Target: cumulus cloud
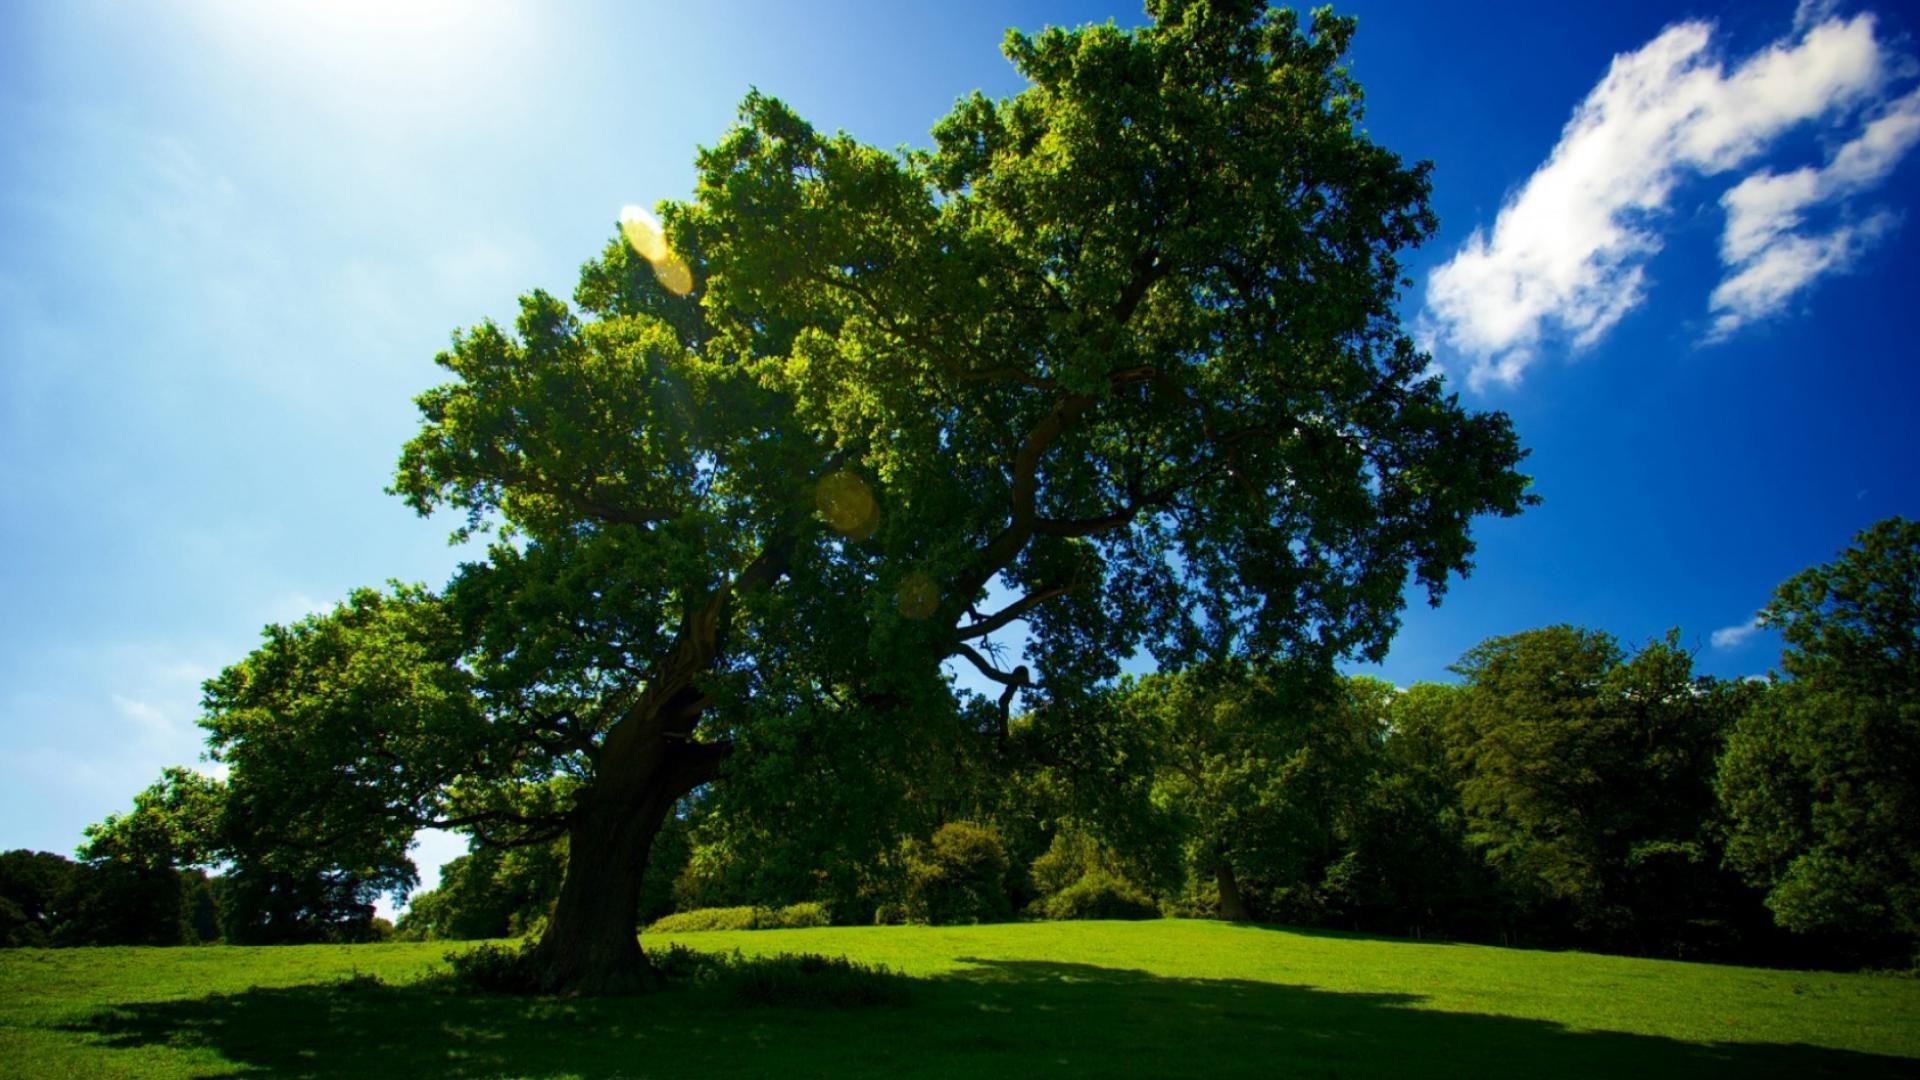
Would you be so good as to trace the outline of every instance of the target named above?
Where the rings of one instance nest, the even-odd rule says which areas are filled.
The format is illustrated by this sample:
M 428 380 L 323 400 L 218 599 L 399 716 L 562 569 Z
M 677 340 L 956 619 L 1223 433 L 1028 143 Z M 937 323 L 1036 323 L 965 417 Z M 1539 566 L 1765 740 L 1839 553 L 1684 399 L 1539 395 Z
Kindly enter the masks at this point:
M 1721 650 L 1730 650 L 1740 647 L 1758 632 L 1760 625 L 1757 616 L 1748 622 L 1715 630 L 1711 634 L 1709 640 L 1713 648 Z
M 1646 264 L 1663 246 L 1662 228 L 1684 181 L 1747 167 L 1788 132 L 1811 121 L 1837 127 L 1886 99 L 1888 86 L 1910 62 L 1877 39 L 1872 15 L 1835 18 L 1830 4 L 1802 3 L 1793 35 L 1729 66 L 1714 55 L 1712 24 L 1693 20 L 1671 26 L 1642 48 L 1619 56 L 1576 110 L 1544 164 L 1507 199 L 1490 230 L 1478 229 L 1429 280 L 1420 326 L 1446 352 L 1461 356 L 1471 385 L 1517 381 L 1548 340 L 1564 341 L 1576 350 L 1593 345 L 1645 298 L 1650 284 Z M 1793 231 L 1801 209 L 1863 190 L 1883 178 L 1912 141 L 1906 125 L 1911 99 L 1901 99 L 1809 177 L 1757 175 L 1728 208 L 1729 224 L 1727 278 L 1710 304 L 1715 315 L 1732 319 L 1720 333 L 1765 312 L 1821 274 L 1838 269 L 1893 223 L 1883 214 L 1807 237 Z

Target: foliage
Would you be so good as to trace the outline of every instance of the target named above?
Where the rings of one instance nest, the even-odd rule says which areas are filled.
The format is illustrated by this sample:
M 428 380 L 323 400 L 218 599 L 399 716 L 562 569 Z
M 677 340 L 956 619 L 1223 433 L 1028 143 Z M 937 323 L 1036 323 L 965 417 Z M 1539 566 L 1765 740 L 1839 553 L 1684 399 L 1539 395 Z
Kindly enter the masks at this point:
M 1161 917 L 1159 907 L 1145 892 L 1123 879 L 1101 870 L 1096 870 L 1083 875 L 1029 908 L 1030 912 L 1042 918 L 1059 920 L 1076 919 L 1148 919 Z
M 1464 697 L 1448 717 L 1448 750 L 1461 774 L 1460 790 L 1469 836 L 1519 900 L 1526 918 L 1550 935 L 1574 932 L 1618 948 L 1673 943 L 1686 918 L 1709 913 L 1722 883 L 1715 879 L 1713 769 L 1724 734 L 1752 692 L 1743 685 L 1693 677 L 1690 656 L 1677 647 L 1677 631 L 1627 657 L 1609 634 L 1557 625 L 1485 642 L 1468 653 L 1454 669 L 1466 678 Z
M 1863 531 L 1835 561 L 1806 570 L 1783 583 L 1761 615 L 1763 625 L 1777 628 L 1787 644 L 1781 661 L 1790 680 L 1776 685 L 1741 719 L 1729 738 L 1717 785 L 1729 819 L 1726 860 L 1767 892 L 1767 903 L 1780 925 L 1801 932 L 1836 932 L 1910 950 L 1920 941 L 1920 714 L 1920 524 L 1895 517 Z
M 565 858 L 564 841 L 506 849 L 478 847 L 442 866 L 439 888 L 412 896 L 398 929 L 423 940 L 484 939 L 524 935 L 550 908 L 559 886 Z
M 936 924 L 995 922 L 1010 919 L 1013 911 L 1005 886 L 1009 862 L 997 832 L 973 823 L 951 822 L 940 827 L 927 842 L 909 846 L 905 906 L 912 921 Z
M 723 959 L 712 979 L 733 1004 L 758 1007 L 847 1008 L 905 1005 L 909 1001 L 908 982 L 882 964 L 870 964 L 843 957 L 829 957 L 808 953 L 780 953 L 748 958 L 737 953 Z
M 792 929 L 825 926 L 831 922 L 827 908 L 818 902 L 802 902 L 778 908 L 744 906 L 725 908 L 704 908 L 674 913 L 660 918 L 647 928 L 647 933 L 656 934 L 725 930 Z
M 0 854 L 0 947 L 39 947 L 51 944 L 64 913 L 62 907 L 70 897 L 77 869 L 71 861 L 57 854 L 19 849 Z
M 1041 902 L 1052 898 L 1088 876 L 1099 875 L 1127 882 L 1131 892 L 1144 893 L 1142 889 L 1128 881 L 1130 868 L 1121 856 L 1090 833 L 1067 825 L 1055 832 L 1046 851 L 1031 862 L 1029 876 Z
M 445 953 L 444 958 L 449 966 L 452 981 L 465 989 L 482 993 L 521 995 L 534 993 L 542 989 L 538 971 L 532 960 L 533 944 L 508 945 L 493 943 L 482 944 Z
M 1311 918 L 1318 906 L 1316 883 L 1336 854 L 1347 811 L 1361 791 L 1385 731 L 1385 686 L 1371 680 L 1341 680 L 1319 665 L 1304 663 L 1253 664 L 1229 660 L 1123 683 L 1118 693 L 1121 708 L 1136 729 L 1150 733 L 1154 803 L 1175 821 L 1186 843 L 1190 889 L 1214 889 L 1220 915 L 1244 920 L 1255 911 L 1294 919 Z
M 227 791 L 225 784 L 187 768 L 171 767 L 164 770 L 160 780 L 136 795 L 131 813 L 110 815 L 101 822 L 87 827 L 80 857 L 91 864 L 110 862 L 150 869 L 173 868 L 208 864 L 216 860 Z
M 1451 715 L 1462 703 L 1465 691 L 1451 684 L 1417 683 L 1392 696 L 1386 707 L 1387 736 L 1371 777 L 1355 797 L 1340 856 L 1327 868 L 1324 883 L 1329 917 L 1338 924 L 1413 935 L 1448 934 L 1482 938 L 1498 930 L 1505 897 L 1478 852 L 1467 842 L 1467 821 L 1458 790 L 1465 774 L 1447 756 L 1447 733 Z

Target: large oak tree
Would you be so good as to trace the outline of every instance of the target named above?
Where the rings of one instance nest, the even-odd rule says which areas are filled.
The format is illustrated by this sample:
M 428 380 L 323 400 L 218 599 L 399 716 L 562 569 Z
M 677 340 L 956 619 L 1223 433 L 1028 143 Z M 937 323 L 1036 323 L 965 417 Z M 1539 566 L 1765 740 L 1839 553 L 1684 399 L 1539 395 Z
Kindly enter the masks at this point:
M 592 993 L 644 984 L 651 976 L 635 938 L 635 906 L 651 842 L 676 800 L 721 776 L 784 776 L 807 791 L 882 788 L 897 770 L 937 766 L 937 740 L 1001 727 L 1015 705 L 1065 718 L 1138 649 L 1171 663 L 1203 655 L 1380 656 L 1412 579 L 1434 599 L 1469 566 L 1473 517 L 1517 512 L 1529 499 L 1508 419 L 1462 408 L 1398 324 L 1399 253 L 1432 233 L 1427 171 L 1372 143 L 1361 123 L 1360 90 L 1341 65 L 1354 22 L 1321 12 L 1311 22 L 1243 0 L 1152 0 L 1150 26 L 1009 34 L 1004 50 L 1031 86 L 1007 101 L 969 96 L 934 127 L 932 149 L 888 152 L 817 132 L 776 99 L 750 94 L 733 129 L 701 155 L 694 199 L 662 206 L 663 235 L 639 226 L 584 267 L 573 304 L 534 292 L 511 328 L 486 323 L 458 335 L 439 361 L 452 378 L 419 398 L 424 425 L 402 454 L 395 490 L 423 514 L 450 509 L 494 542 L 439 595 L 358 596 L 338 613 L 272 632 L 266 649 L 209 685 L 209 723 L 237 784 L 299 793 L 298 842 L 350 851 L 356 864 L 401 858 L 412 827 L 453 824 L 501 845 L 569 837 L 566 879 L 533 959 L 546 986 Z M 965 708 L 942 664 L 974 666 L 1005 693 Z M 1024 625 L 1027 664 L 1005 666 L 989 643 Z

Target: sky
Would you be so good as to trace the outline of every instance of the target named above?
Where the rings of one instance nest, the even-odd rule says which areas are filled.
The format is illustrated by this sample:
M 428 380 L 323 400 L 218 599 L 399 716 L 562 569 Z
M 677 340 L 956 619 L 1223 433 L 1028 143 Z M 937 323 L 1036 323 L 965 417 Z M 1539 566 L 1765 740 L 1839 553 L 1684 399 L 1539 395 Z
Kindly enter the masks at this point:
M 383 489 L 452 329 L 512 315 L 523 290 L 570 295 L 577 268 L 612 236 L 621 206 L 691 195 L 695 147 L 717 141 L 750 86 L 785 99 L 814 124 L 882 146 L 925 145 L 931 124 L 968 91 L 1007 96 L 1021 84 L 997 49 L 1005 28 L 1143 20 L 1130 2 L 853 3 L 108 3 L 0 4 L 0 847 L 72 851 L 85 825 L 121 809 L 167 765 L 199 761 L 199 684 L 252 649 L 262 625 L 325 609 L 352 588 L 396 579 L 442 584 L 463 553 Z M 1777 666 L 1779 640 L 1751 620 L 1780 580 L 1833 556 L 1876 519 L 1920 515 L 1920 351 L 1910 330 L 1920 283 L 1920 11 L 1892 3 L 1447 4 L 1363 0 L 1350 65 L 1366 91 L 1369 134 L 1408 160 L 1432 160 L 1438 235 L 1410 256 L 1401 318 L 1468 406 L 1511 414 L 1542 504 L 1514 519 L 1479 522 L 1477 568 L 1431 610 L 1417 596 L 1388 660 L 1365 670 L 1402 684 L 1436 678 L 1483 638 L 1563 622 L 1606 630 L 1630 647 L 1677 627 L 1701 672 L 1734 678 Z M 434 835 L 417 854 L 428 883 L 460 841 Z

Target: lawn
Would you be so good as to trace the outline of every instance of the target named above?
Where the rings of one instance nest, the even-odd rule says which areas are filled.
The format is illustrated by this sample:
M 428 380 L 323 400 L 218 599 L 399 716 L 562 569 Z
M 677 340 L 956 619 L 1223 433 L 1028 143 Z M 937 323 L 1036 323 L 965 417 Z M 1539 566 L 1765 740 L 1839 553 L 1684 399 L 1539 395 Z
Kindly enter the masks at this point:
M 905 977 L 905 1004 L 857 1009 L 739 1006 L 698 985 L 627 1000 L 550 1000 L 462 994 L 424 976 L 443 967 L 444 944 L 235 948 L 24 950 L 0 953 L 0 1076 L 533 1076 L 552 1077 L 837 1076 L 1253 1076 L 1486 1075 L 1697 1076 L 1920 1075 L 1920 980 L 1885 976 L 1790 972 L 1428 943 L 1183 921 L 931 928 L 845 928 L 675 935 L 669 939 L 703 951 L 814 952 L 885 965 Z

